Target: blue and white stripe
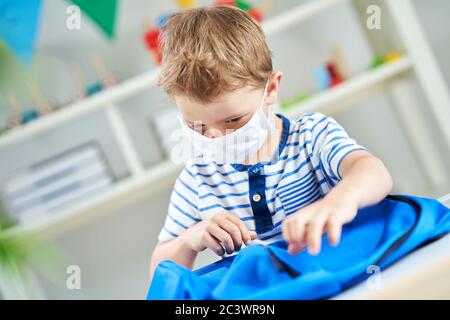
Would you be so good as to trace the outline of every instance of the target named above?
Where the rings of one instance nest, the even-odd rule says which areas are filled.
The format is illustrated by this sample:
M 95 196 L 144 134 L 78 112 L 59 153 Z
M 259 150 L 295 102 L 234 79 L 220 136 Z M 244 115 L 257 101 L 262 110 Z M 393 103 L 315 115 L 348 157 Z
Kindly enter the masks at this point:
M 309 112 L 297 121 L 291 121 L 282 116 L 284 123 L 283 141 L 280 142 L 279 159 L 262 165 L 262 172 L 265 176 L 265 193 L 274 229 L 264 234 L 258 234 L 258 239 L 267 244 L 281 238 L 281 223 L 289 215 L 324 196 L 341 178 L 339 174 L 339 166 L 346 155 L 355 150 L 368 150 L 349 137 L 343 128 L 332 118 L 319 113 Z M 240 167 L 232 164 L 217 164 L 204 158 L 196 158 L 186 165 L 176 182 L 171 196 L 169 208 L 165 223 L 159 235 L 159 240 L 164 241 L 174 238 L 192 225 L 217 213 L 225 210 L 235 214 L 245 223 L 249 230 L 255 230 L 255 222 L 249 195 L 249 175 L 245 166 Z

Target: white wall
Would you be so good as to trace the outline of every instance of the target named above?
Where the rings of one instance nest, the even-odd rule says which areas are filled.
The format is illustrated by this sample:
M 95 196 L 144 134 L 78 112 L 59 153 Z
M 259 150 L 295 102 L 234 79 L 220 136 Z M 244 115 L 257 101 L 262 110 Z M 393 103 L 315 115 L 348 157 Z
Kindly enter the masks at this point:
M 102 219 L 59 238 L 55 241 L 70 257 L 68 262 L 80 265 L 82 269 L 82 290 L 73 292 L 64 288 L 65 270 L 59 270 L 60 283 L 56 285 L 43 280 L 44 288 L 49 298 L 143 298 L 147 287 L 147 276 L 148 260 L 163 221 L 169 194 L 165 193 L 118 210 Z M 154 67 L 141 41 L 144 17 L 154 17 L 165 8 L 172 9 L 171 2 L 135 0 L 121 2 L 120 21 L 117 41 L 109 43 L 87 22 L 83 24 L 82 33 L 64 30 L 66 2 L 62 1 L 45 1 L 42 27 L 40 34 L 37 59 L 30 72 L 43 83 L 44 91 L 55 101 L 61 103 L 69 97 L 71 80 L 67 73 L 67 63 L 71 61 L 80 62 L 90 82 L 95 78 L 89 68 L 89 59 L 92 52 L 100 52 L 109 66 L 123 78 L 127 78 Z M 285 75 L 282 90 L 283 98 L 291 97 L 301 90 L 310 91 L 316 89 L 312 79 L 313 68 L 327 59 L 329 48 L 338 43 L 348 60 L 351 70 L 355 74 L 365 69 L 370 62 L 372 53 L 351 7 L 342 5 L 320 17 L 298 26 L 280 36 L 268 38 L 275 57 L 275 64 Z M 380 93 L 355 104 L 350 110 L 335 116 L 353 137 L 383 159 L 393 174 L 397 192 L 431 195 L 405 136 L 401 130 L 385 95 Z M 95 114 L 78 122 L 1 151 L 0 156 L 0 182 L 20 168 L 87 140 L 94 138 L 100 141 L 118 178 L 127 174 L 123 159 L 109 132 L 107 124 L 102 114 Z M 148 129 L 147 123 L 153 110 L 171 104 L 160 91 L 150 88 L 148 93 L 119 104 L 146 165 L 160 161 L 161 155 L 156 145 L 156 139 Z M 449 36 L 450 24 L 446 15 L 450 10 L 450 2 L 443 0 L 414 0 L 432 46 L 446 79 L 450 84 L 450 49 Z M 23 92 L 21 79 L 12 69 L 9 84 L 18 92 Z M 281 11 L 300 2 L 298 1 L 277 1 L 276 11 Z M 200 265 L 212 260 L 213 256 L 207 254 L 199 261 Z M 27 104 L 27 98 L 22 96 L 21 101 Z M 6 117 L 8 113 L 2 112 L 0 117 Z

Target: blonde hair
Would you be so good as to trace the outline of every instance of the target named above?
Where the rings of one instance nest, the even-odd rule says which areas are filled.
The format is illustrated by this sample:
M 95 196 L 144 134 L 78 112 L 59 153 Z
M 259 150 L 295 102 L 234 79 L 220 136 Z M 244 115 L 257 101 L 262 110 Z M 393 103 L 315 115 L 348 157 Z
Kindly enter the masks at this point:
M 210 102 L 222 94 L 248 85 L 258 88 L 264 86 L 273 70 L 271 52 L 268 48 L 263 30 L 247 13 L 239 9 L 230 7 L 203 7 L 178 12 L 173 15 L 161 29 L 161 44 L 163 55 L 163 64 L 158 84 L 170 95 L 184 95 L 194 100 L 205 103 Z

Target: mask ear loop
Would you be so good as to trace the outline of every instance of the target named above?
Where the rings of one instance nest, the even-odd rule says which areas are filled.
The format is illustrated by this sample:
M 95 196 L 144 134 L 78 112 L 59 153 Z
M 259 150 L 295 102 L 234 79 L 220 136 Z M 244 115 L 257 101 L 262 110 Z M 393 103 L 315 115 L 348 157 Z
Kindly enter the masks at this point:
M 274 128 L 275 126 L 275 117 L 274 113 L 272 109 L 272 105 L 269 105 L 267 111 L 267 116 L 263 110 L 264 103 L 268 93 L 267 91 L 269 86 L 270 80 L 270 75 L 266 83 L 263 96 L 260 107 L 260 109 L 265 117 L 266 117 L 269 123 L 269 128 Z
M 265 100 L 267 96 L 267 92 L 270 80 L 270 78 L 269 78 L 266 83 L 263 96 L 260 107 L 261 108 L 263 107 Z

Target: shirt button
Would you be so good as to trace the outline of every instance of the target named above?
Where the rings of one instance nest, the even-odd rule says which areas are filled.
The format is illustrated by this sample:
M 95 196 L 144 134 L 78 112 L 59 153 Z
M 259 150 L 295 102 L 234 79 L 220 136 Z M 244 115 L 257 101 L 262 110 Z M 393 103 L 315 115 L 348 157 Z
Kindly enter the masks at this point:
M 261 195 L 257 193 L 255 194 L 254 194 L 252 198 L 254 202 L 259 202 L 261 199 Z
M 257 167 L 259 168 L 253 168 L 252 171 L 253 174 L 259 174 L 261 172 L 261 168 Z

